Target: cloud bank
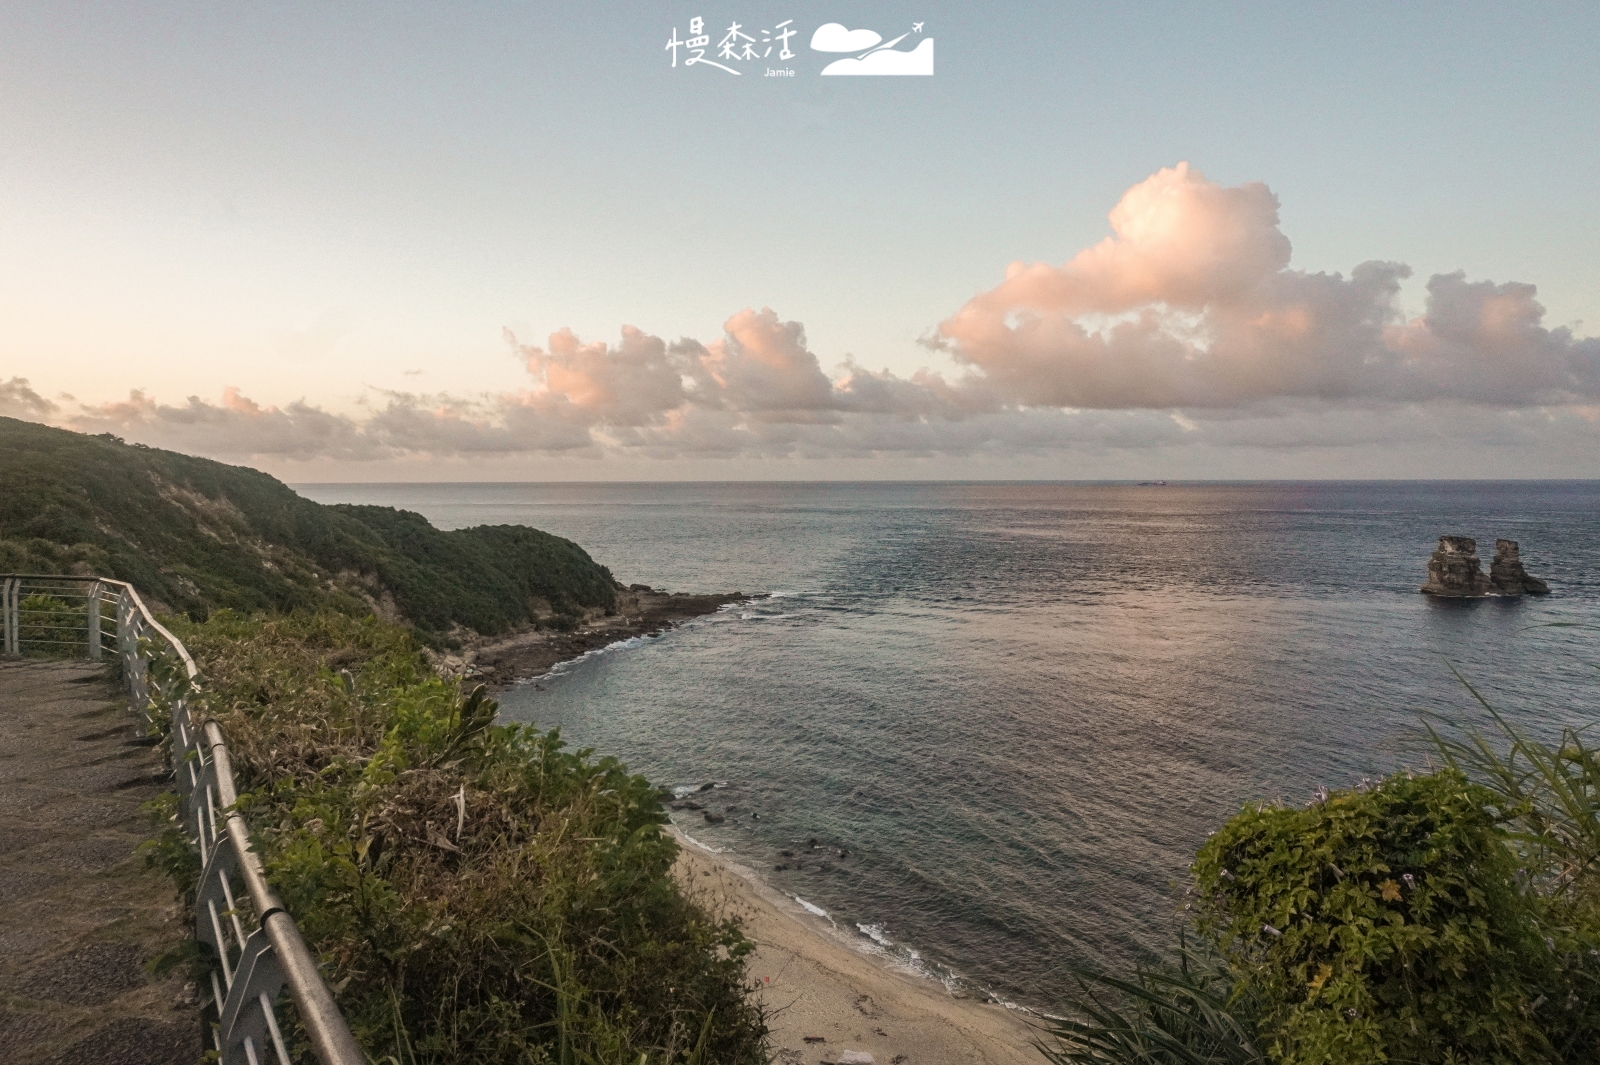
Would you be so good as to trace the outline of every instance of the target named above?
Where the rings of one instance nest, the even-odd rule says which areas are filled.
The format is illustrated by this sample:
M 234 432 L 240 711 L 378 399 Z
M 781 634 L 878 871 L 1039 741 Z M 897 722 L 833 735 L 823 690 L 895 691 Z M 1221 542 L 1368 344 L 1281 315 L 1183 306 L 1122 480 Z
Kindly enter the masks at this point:
M 1275 400 L 1309 400 L 1354 405 L 1455 401 L 1511 409 L 1582 402 L 1600 397 L 1600 338 L 1575 338 L 1567 328 L 1546 329 L 1532 284 L 1469 282 L 1461 272 L 1429 279 L 1426 313 L 1406 321 L 1396 305 L 1400 281 L 1411 274 L 1403 263 L 1372 261 L 1356 265 L 1349 276 L 1289 270 L 1290 243 L 1278 228 L 1278 199 L 1259 182 L 1225 189 L 1182 163 L 1134 186 L 1110 214 L 1113 235 L 1060 266 L 1013 263 L 1000 285 L 976 297 L 939 326 L 936 341 L 1019 405 L 1104 409 L 1240 409 Z
M 1408 318 L 1397 303 L 1406 264 L 1369 260 L 1344 275 L 1294 270 L 1275 195 L 1262 183 L 1222 187 L 1183 163 L 1132 186 L 1110 213 L 1111 236 L 1060 264 L 1013 263 L 996 286 L 972 298 L 924 337 L 955 368 L 904 375 L 866 369 L 847 356 L 830 370 L 808 344 L 803 326 L 767 308 L 740 310 L 725 320 L 720 338 L 668 340 L 625 325 L 617 342 L 586 341 L 564 329 L 537 345 L 506 337 L 529 377 L 515 392 L 471 395 L 374 392 L 360 416 L 334 413 L 306 400 L 265 407 L 229 388 L 218 400 L 166 405 L 136 391 L 125 401 L 66 410 L 36 394 L 21 377 L 0 384 L 0 412 L 210 455 L 360 461 L 408 456 L 521 455 L 757 458 L 907 455 L 1004 455 L 1096 449 L 1183 447 L 1329 448 L 1468 438 L 1481 445 L 1549 443 L 1571 450 L 1600 444 L 1600 339 L 1545 326 L 1533 285 L 1442 274 L 1429 278 L 1424 313 Z

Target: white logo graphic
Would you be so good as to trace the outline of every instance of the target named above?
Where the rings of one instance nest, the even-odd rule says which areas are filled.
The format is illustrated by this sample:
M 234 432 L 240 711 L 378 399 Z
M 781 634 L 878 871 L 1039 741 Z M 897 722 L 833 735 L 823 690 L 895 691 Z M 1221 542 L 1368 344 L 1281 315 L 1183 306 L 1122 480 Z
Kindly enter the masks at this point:
M 879 34 L 869 29 L 850 30 L 840 23 L 829 23 L 817 28 L 809 44 L 813 51 L 838 53 L 843 52 L 861 52 L 856 56 L 836 60 L 822 70 L 823 76 L 859 75 L 931 76 L 934 71 L 934 39 L 926 36 L 912 50 L 898 50 L 894 47 L 912 35 L 921 35 L 923 23 L 917 21 L 910 32 L 885 43 Z
M 797 35 L 790 19 L 776 24 L 773 28 L 759 31 L 762 39 L 758 45 L 753 35 L 743 32 L 747 27 L 734 20 L 717 45 L 717 58 L 731 62 L 742 62 L 773 57 L 774 47 L 778 49 L 777 59 L 781 62 L 794 58 L 796 54 L 789 47 L 789 40 Z M 685 49 L 689 54 L 684 61 L 685 67 L 703 64 L 737 76 L 743 72 L 705 56 L 712 37 L 706 30 L 704 17 L 697 16 L 689 20 L 690 37 L 680 41 L 676 25 L 664 50 L 670 52 L 672 68 L 678 67 L 679 49 Z M 792 76 L 794 72 L 788 69 L 780 71 L 768 68 L 768 76 L 780 74 Z

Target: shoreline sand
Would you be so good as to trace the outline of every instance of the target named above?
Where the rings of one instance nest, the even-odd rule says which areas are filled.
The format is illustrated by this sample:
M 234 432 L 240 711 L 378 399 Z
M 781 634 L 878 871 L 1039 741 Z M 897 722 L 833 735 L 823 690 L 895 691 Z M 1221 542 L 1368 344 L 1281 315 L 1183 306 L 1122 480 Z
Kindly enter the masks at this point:
M 845 1051 L 869 1052 L 875 1065 L 1043 1065 L 1045 1060 L 1033 1043 L 1046 1034 L 1035 1026 L 1042 1018 L 997 1004 L 953 996 L 940 982 L 893 969 L 794 901 L 769 886 L 752 870 L 701 846 L 674 825 L 667 828 L 682 846 L 675 874 L 688 893 L 715 913 L 740 919 L 747 937 L 757 946 L 747 969 L 766 1010 L 775 1065 L 820 1065 L 837 1062 Z

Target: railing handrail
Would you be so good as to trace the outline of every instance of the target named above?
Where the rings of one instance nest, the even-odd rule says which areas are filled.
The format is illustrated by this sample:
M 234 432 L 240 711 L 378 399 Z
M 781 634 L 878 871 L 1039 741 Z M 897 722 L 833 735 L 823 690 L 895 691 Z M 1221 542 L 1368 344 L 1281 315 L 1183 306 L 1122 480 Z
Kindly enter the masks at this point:
M 238 798 L 228 748 L 218 722 L 208 719 L 196 722 L 189 713 L 188 698 L 200 673 L 184 644 L 154 618 L 131 583 L 96 576 L 0 573 L 3 607 L 0 617 L 9 648 L 17 649 L 21 582 L 81 582 L 90 585 L 88 623 L 93 630 L 89 644 L 98 657 L 100 589 L 118 589 L 117 638 L 129 692 L 147 714 L 152 693 L 147 664 L 139 647 L 141 626 L 161 638 L 182 661 L 189 684 L 175 693 L 165 693 L 172 705 L 171 733 L 176 781 L 185 801 L 185 826 L 192 818 L 204 868 L 196 890 L 197 938 L 218 950 L 218 963 L 210 978 L 217 1012 L 215 1043 L 225 1065 L 256 1065 L 270 1041 L 282 1065 L 290 1062 L 273 1010 L 273 1002 L 286 986 L 321 1065 L 366 1065 L 367 1059 L 354 1038 L 295 923 L 269 885 L 259 854 L 251 847 L 249 828 L 237 806 Z M 230 873 L 243 881 L 256 917 L 256 928 L 246 936 L 234 902 Z M 229 967 L 230 937 L 239 955 Z

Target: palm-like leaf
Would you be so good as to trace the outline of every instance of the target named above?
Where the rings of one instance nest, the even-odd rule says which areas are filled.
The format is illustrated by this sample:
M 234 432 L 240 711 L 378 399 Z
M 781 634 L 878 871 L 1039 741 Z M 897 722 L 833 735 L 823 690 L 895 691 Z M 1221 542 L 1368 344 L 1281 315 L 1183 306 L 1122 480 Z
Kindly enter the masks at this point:
M 1239 1000 L 1224 962 L 1208 951 L 1192 949 L 1180 940 L 1176 966 L 1157 970 L 1139 969 L 1131 980 L 1090 972 L 1078 973 L 1079 992 L 1067 1003 L 1074 1016 L 1056 1021 L 1051 1030 L 1055 1044 L 1037 1043 L 1045 1057 L 1058 1065 L 1263 1065 L 1267 1059 L 1256 1043 L 1253 1003 Z

